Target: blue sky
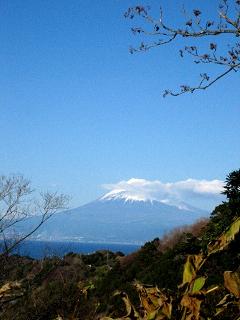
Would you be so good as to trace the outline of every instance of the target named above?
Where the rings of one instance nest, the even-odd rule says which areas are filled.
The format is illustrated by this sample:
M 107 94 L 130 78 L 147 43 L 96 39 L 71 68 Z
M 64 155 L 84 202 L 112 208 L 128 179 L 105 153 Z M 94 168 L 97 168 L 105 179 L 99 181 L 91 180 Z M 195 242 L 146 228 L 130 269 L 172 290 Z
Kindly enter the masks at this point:
M 0 5 L 0 37 L 1 41 L 0 56 L 0 126 L 1 142 L 0 161 L 2 174 L 21 173 L 32 180 L 33 184 L 41 189 L 59 190 L 71 195 L 73 207 L 99 197 L 104 191 L 100 185 L 136 178 L 174 182 L 190 178 L 211 180 L 215 179 L 224 180 L 227 173 L 239 168 L 240 150 L 239 146 L 240 128 L 239 74 L 228 77 L 207 91 L 175 98 L 171 97 L 162 99 L 162 91 L 167 88 L 174 88 L 183 83 L 193 83 L 197 80 L 199 67 L 177 57 L 181 43 L 174 43 L 167 47 L 150 51 L 146 53 L 130 55 L 128 51 L 129 46 L 141 41 L 130 33 L 132 22 L 124 19 L 123 14 L 127 7 L 139 3 L 131 0 L 81 1 L 77 0 L 61 1 L 1 0 Z M 182 7 L 178 1 L 161 1 L 172 23 L 179 23 L 176 7 Z M 209 14 L 214 13 L 217 1 L 213 1 L 205 7 Z M 142 1 L 157 8 L 158 1 Z M 200 1 L 191 1 L 192 8 L 197 6 Z

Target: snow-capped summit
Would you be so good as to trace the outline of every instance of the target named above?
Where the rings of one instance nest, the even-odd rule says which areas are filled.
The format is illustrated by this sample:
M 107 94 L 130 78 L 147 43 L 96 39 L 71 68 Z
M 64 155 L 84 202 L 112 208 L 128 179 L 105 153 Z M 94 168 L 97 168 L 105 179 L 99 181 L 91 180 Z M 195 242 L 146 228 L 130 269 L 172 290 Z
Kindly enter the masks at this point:
M 193 211 L 198 209 L 195 208 L 189 205 L 182 201 L 174 201 L 170 199 L 166 199 L 158 200 L 146 195 L 147 194 L 138 194 L 133 192 L 129 192 L 128 190 L 121 189 L 117 189 L 109 192 L 102 196 L 99 200 L 100 201 L 113 201 L 120 200 L 124 202 L 124 203 L 131 202 L 131 203 L 138 202 L 142 202 L 152 204 L 165 204 L 169 206 L 173 206 L 181 210 Z
M 126 190 L 113 190 L 107 193 L 98 200 L 102 201 L 106 201 L 119 200 L 124 200 L 125 202 L 130 201 L 153 201 L 151 200 L 146 198 L 146 196 L 137 194 L 132 194 L 130 193 Z

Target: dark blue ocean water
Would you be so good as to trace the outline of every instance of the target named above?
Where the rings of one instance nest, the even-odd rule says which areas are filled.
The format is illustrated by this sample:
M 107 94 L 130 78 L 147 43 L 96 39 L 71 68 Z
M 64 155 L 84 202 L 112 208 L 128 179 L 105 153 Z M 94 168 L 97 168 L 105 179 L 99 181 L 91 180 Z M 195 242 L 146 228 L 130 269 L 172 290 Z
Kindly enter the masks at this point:
M 57 241 L 29 241 L 24 242 L 16 251 L 17 254 L 25 256 L 29 256 L 36 259 L 40 259 L 47 256 L 59 256 L 61 257 L 70 252 L 87 254 L 95 252 L 99 250 L 109 250 L 113 252 L 121 251 L 125 254 L 131 253 L 135 251 L 140 247 L 139 245 L 123 244 L 94 243 L 67 242 Z

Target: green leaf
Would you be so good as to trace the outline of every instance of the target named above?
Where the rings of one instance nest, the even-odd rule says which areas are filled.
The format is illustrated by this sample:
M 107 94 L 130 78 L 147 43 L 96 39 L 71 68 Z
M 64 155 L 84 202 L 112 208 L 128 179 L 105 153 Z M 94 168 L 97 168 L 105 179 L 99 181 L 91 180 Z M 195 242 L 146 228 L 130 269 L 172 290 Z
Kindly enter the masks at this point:
M 196 278 L 194 281 L 193 285 L 192 292 L 196 292 L 201 290 L 203 287 L 205 283 L 206 279 L 206 277 L 198 277 L 200 278 Z
M 199 269 L 204 262 L 205 261 L 202 255 L 200 254 L 198 255 L 189 255 L 187 258 L 187 260 L 184 266 L 183 276 L 183 280 L 182 285 L 186 283 L 191 283 L 195 278 Z

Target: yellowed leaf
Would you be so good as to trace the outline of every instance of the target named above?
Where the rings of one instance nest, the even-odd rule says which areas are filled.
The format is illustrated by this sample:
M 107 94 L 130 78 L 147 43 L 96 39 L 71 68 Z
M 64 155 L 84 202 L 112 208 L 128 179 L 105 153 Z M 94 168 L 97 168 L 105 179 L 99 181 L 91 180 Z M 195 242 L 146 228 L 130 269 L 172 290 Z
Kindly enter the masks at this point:
M 198 294 L 186 294 L 182 297 L 181 304 L 181 305 L 187 309 L 186 316 L 184 320 L 199 320 L 200 318 L 200 310 L 201 304 L 204 298 L 201 294 L 197 295 Z
M 225 271 L 224 274 L 224 284 L 227 289 L 238 298 L 240 298 L 240 274 L 239 272 Z
M 231 225 L 215 242 L 208 245 L 208 255 L 210 255 L 216 252 L 223 250 L 228 246 L 230 242 L 234 240 L 236 235 L 240 232 L 240 217 L 236 219 Z

